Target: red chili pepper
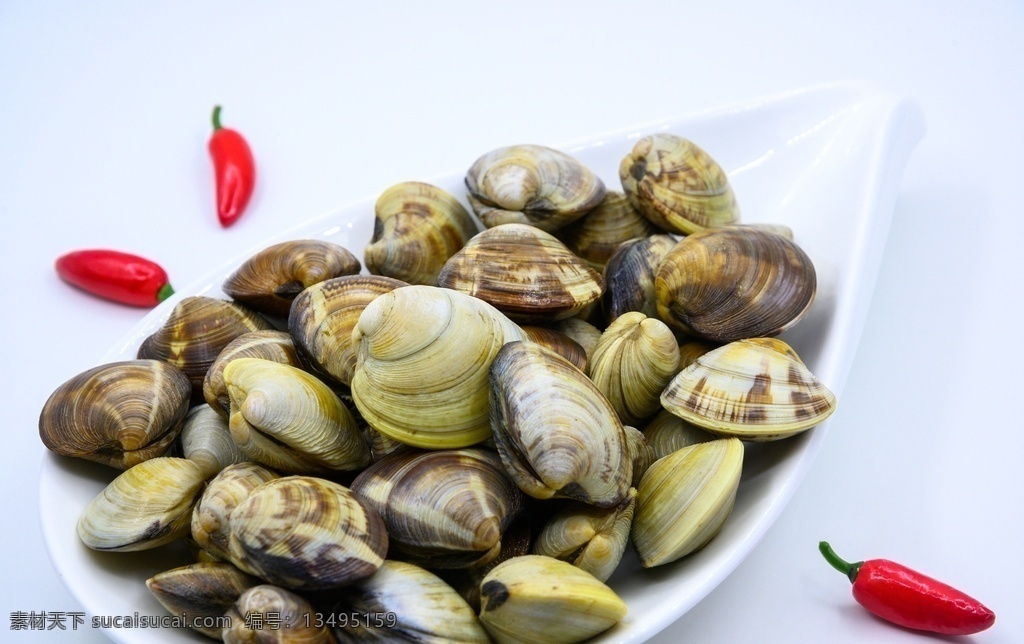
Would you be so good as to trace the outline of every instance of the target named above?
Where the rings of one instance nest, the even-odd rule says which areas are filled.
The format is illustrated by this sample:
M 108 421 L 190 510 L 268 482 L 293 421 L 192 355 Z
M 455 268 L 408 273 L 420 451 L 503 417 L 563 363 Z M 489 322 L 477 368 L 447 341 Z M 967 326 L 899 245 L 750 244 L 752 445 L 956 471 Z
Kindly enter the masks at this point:
M 868 560 L 851 564 L 838 557 L 826 541 L 819 544 L 819 550 L 833 567 L 847 575 L 853 584 L 852 590 L 855 599 L 870 612 L 883 619 L 907 628 L 948 635 L 965 635 L 980 632 L 992 626 L 995 621 L 994 613 L 975 599 L 941 582 L 894 562 L 883 559 Z
M 255 181 L 255 165 L 253 156 L 248 144 L 241 134 L 232 129 L 222 127 L 220 121 L 221 106 L 215 106 L 212 118 L 214 131 L 209 141 L 208 148 L 214 164 L 216 184 L 216 194 L 218 217 L 222 226 L 227 227 L 233 224 L 242 214 L 252 194 Z
M 82 250 L 66 254 L 58 258 L 55 263 L 57 273 L 64 281 L 100 297 L 133 306 L 152 307 L 172 295 L 174 291 L 168 282 L 167 273 L 157 264 L 149 260 L 135 255 L 112 250 Z

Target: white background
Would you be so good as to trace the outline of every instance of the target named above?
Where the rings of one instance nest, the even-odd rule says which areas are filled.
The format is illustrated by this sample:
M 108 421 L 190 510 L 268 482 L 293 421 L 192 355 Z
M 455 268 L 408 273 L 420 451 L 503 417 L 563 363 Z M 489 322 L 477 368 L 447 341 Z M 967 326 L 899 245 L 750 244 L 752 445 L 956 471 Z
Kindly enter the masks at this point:
M 114 247 L 158 259 L 181 286 L 286 228 L 402 180 L 428 178 L 467 166 L 485 150 L 519 141 L 549 144 L 816 83 L 854 79 L 918 99 L 929 130 L 907 166 L 873 302 L 854 365 L 819 457 L 783 516 L 736 572 L 657 641 L 744 642 L 919 642 L 921 637 L 870 618 L 853 602 L 846 580 L 822 561 L 815 544 L 826 538 L 847 558 L 893 558 L 963 588 L 997 611 L 997 624 L 977 642 L 1024 641 L 1021 556 L 1024 433 L 1021 418 L 1021 252 L 1024 229 L 1024 8 L 1010 3 L 868 2 L 675 3 L 671 2 L 504 3 L 180 2 L 4 2 L 0 6 L 0 274 L 6 296 L 0 346 L 4 414 L 1 630 L 7 632 L 10 611 L 79 611 L 47 557 L 39 531 L 37 481 L 44 450 L 37 436 L 37 415 L 48 394 L 68 377 L 88 368 L 145 313 L 81 295 L 58 281 L 52 259 L 77 247 Z M 215 220 L 207 145 L 209 112 L 214 103 L 224 104 L 224 122 L 246 133 L 258 157 L 259 185 L 244 220 L 224 231 Z M 53 633 L 19 632 L 0 636 L 10 642 L 61 639 Z M 102 641 L 99 631 L 65 635 L 65 639 Z

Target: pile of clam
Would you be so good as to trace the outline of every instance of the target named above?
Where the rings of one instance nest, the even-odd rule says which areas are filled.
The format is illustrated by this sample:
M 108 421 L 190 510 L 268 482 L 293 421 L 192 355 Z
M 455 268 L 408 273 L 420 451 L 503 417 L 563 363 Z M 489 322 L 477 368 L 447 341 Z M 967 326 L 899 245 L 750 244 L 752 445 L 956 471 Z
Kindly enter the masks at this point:
M 619 167 L 624 193 L 608 192 L 595 174 L 564 153 L 531 144 L 494 150 L 473 163 L 465 182 L 475 219 L 454 196 L 426 183 L 391 186 L 377 200 L 375 229 L 361 262 L 347 250 L 327 241 L 302 240 L 273 245 L 247 260 L 222 286 L 231 301 L 204 297 L 180 298 L 164 325 L 142 343 L 136 360 L 101 365 L 69 380 L 51 395 L 40 415 L 40 436 L 50 450 L 124 470 L 88 505 L 77 526 L 83 544 L 99 551 L 135 551 L 186 539 L 198 562 L 155 575 L 147 586 L 173 615 L 231 616 L 230 627 L 201 630 L 224 641 L 321 641 L 383 639 L 474 641 L 580 641 L 610 628 L 627 614 L 625 603 L 605 584 L 631 541 L 644 568 L 663 565 L 691 554 L 713 539 L 732 510 L 743 464 L 744 442 L 782 439 L 812 427 L 832 413 L 836 400 L 778 335 L 800 320 L 815 294 L 815 267 L 784 228 L 739 225 L 737 203 L 724 171 L 708 154 L 686 139 L 660 133 L 638 141 Z

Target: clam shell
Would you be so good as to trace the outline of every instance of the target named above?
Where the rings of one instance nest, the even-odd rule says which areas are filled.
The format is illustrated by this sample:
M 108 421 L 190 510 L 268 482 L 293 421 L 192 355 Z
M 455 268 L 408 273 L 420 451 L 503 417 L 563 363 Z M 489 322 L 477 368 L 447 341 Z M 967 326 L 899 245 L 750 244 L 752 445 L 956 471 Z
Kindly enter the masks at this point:
M 357 258 L 346 249 L 336 244 L 321 240 L 295 240 L 275 244 L 257 253 L 245 262 L 224 282 L 222 289 L 225 293 L 249 308 L 276 318 L 286 318 L 295 297 L 307 287 L 339 276 L 359 273 L 361 266 Z
M 739 208 L 725 172 L 709 154 L 688 139 L 666 133 L 658 133 L 639 140 L 620 165 L 619 174 L 624 191 L 635 208 L 660 228 L 684 234 L 690 234 L 706 228 L 730 225 L 739 222 Z
M 661 409 L 659 396 L 678 370 L 679 350 L 674 334 L 665 323 L 638 312 L 627 312 L 619 317 L 604 331 L 595 350 L 589 370 L 589 376 L 615 410 L 623 424 L 635 425 L 654 415 Z
M 522 330 L 530 341 L 537 343 L 557 353 L 568 360 L 580 370 L 586 372 L 588 359 L 586 351 L 580 344 L 565 333 L 549 328 L 533 326 L 522 326 Z
M 681 370 L 694 362 L 701 356 L 721 346 L 721 343 L 715 343 L 698 340 L 689 340 L 679 345 L 680 361 L 679 368 Z
M 418 182 L 403 182 L 390 187 L 381 194 L 375 205 L 375 222 L 373 236 L 363 253 L 367 268 L 373 274 L 388 276 L 411 284 L 436 285 L 439 272 L 446 261 L 478 232 L 478 226 L 466 209 L 450 194 L 434 185 Z
M 657 458 L 653 448 L 648 442 L 643 432 L 629 425 L 623 425 L 627 440 L 626 443 L 627 449 L 632 465 L 632 472 L 631 485 L 635 487 L 649 468 Z
M 810 308 L 816 291 L 816 274 L 812 261 L 797 245 L 777 234 L 754 228 L 730 227 L 690 235 L 677 244 L 665 257 L 658 269 L 655 285 L 659 318 L 670 324 L 704 339 L 719 342 L 776 335 L 797 323 Z
M 497 454 L 481 449 L 458 450 L 421 453 L 407 450 L 392 454 L 364 470 L 352 483 L 352 490 L 361 495 L 384 519 L 392 546 L 400 558 L 431 568 L 461 568 L 482 565 L 494 559 L 500 552 L 502 534 L 518 513 L 522 502 L 521 493 L 505 473 Z
M 232 359 L 244 357 L 265 359 L 295 367 L 302 367 L 291 336 L 285 332 L 273 330 L 265 330 L 242 334 L 227 344 L 213 362 L 204 379 L 203 386 L 203 395 L 208 405 L 224 418 L 228 417 L 230 402 L 223 373 L 225 367 Z
M 527 555 L 508 560 L 493 569 L 482 583 L 482 607 L 479 617 L 490 634 L 497 642 L 579 642 L 603 632 L 626 616 L 627 606 L 609 587 L 588 573 L 566 562 L 539 555 Z
M 162 455 L 179 435 L 189 404 L 191 385 L 186 375 L 175 366 L 154 360 L 137 360 L 110 363 L 87 370 L 60 385 L 50 396 L 44 405 L 39 418 L 39 435 L 44 445 L 53 452 L 66 456 L 81 458 L 124 470 L 151 458 Z
M 247 589 L 226 612 L 230 625 L 222 630 L 221 637 L 226 644 L 249 644 L 256 641 L 262 644 L 333 644 L 337 641 L 323 618 L 305 598 L 287 590 L 272 585 L 264 584 Z
M 184 457 L 197 463 L 212 477 L 229 465 L 246 461 L 248 457 L 240 450 L 231 437 L 227 421 L 208 405 L 198 405 L 190 410 L 186 417 L 181 436 L 182 453 Z
M 653 567 L 674 561 L 703 547 L 716 535 L 732 511 L 741 473 L 744 449 L 741 440 L 730 438 L 696 444 L 679 450 L 655 462 L 644 476 L 637 489 L 636 508 L 633 520 L 632 540 L 643 567 Z
M 258 330 L 268 330 L 272 328 L 269 322 L 257 314 L 235 303 L 203 296 L 194 296 L 182 299 L 174 308 L 162 327 L 144 340 L 139 348 L 137 357 L 141 359 L 154 359 L 167 362 L 179 368 L 187 375 L 193 386 L 193 398 L 199 403 L 202 399 L 202 387 L 207 372 L 220 352 L 233 340 L 242 334 Z
M 378 514 L 350 490 L 336 483 L 308 476 L 291 476 L 272 480 L 259 486 L 234 508 L 229 517 L 229 552 L 232 563 L 243 570 L 285 588 L 315 590 L 339 587 L 374 573 L 381 565 L 388 546 L 387 532 Z
M 698 427 L 678 417 L 667 410 L 663 409 L 657 416 L 646 425 L 642 431 L 647 443 L 652 451 L 654 460 L 662 458 L 680 449 L 697 443 L 715 440 L 717 436 Z
M 555 322 L 552 328 L 564 334 L 577 343 L 583 348 L 588 362 L 591 358 L 602 333 L 600 329 L 593 324 L 575 317 Z
M 655 290 L 655 277 L 661 261 L 677 243 L 676 238 L 666 234 L 658 234 L 642 239 L 630 240 L 621 244 L 609 260 L 604 270 L 606 293 L 603 299 L 605 317 L 611 322 L 621 315 L 630 311 L 640 312 L 649 317 L 658 317 L 657 300 Z
M 489 637 L 472 609 L 462 597 L 439 577 L 415 565 L 397 561 L 385 561 L 374 575 L 344 588 L 339 593 L 340 600 L 334 608 L 334 613 L 353 613 L 361 615 L 379 615 L 381 620 L 345 620 L 344 626 L 338 626 L 335 631 L 342 642 L 390 641 L 425 642 L 490 642 Z
M 352 415 L 335 393 L 313 376 L 299 369 L 274 362 L 251 358 L 238 358 L 228 363 L 223 373 L 231 401 L 229 426 L 232 438 L 242 451 L 252 459 L 286 473 L 324 473 L 336 470 L 356 470 L 368 465 L 371 459 L 369 449 Z
M 492 388 L 491 421 L 495 440 L 503 465 L 521 490 L 536 498 L 567 497 L 604 507 L 617 506 L 625 500 L 632 476 L 632 465 L 624 429 L 613 408 L 593 383 L 567 360 L 538 344 L 527 342 L 513 342 L 502 347 L 491 367 L 490 375 Z
M 534 514 L 528 511 L 521 514 L 509 526 L 502 536 L 501 550 L 497 557 L 486 564 L 470 568 L 448 569 L 437 569 L 433 571 L 454 588 L 467 602 L 476 613 L 480 611 L 480 589 L 483 578 L 496 566 L 511 558 L 529 554 L 532 540 L 531 526 L 534 522 Z M 528 501 L 529 497 L 524 497 L 524 501 Z
M 661 401 L 666 410 L 718 436 L 733 436 L 747 440 L 766 441 L 788 437 L 817 425 L 831 415 L 836 405 L 835 396 L 792 353 L 792 349 L 779 340 L 768 343 L 759 339 L 735 341 L 705 354 L 677 375 L 662 394 Z
M 555 515 L 541 531 L 533 548 L 534 554 L 543 555 L 566 561 L 589 573 L 602 582 L 607 580 L 618 566 L 627 546 L 635 505 L 635 490 L 631 489 L 626 502 L 617 508 L 600 508 L 580 503 L 573 503 Z
M 363 418 L 375 429 L 403 443 L 433 449 L 458 448 L 475 444 L 490 437 L 488 368 L 504 342 L 526 338 L 520 328 L 486 302 L 452 290 L 416 285 L 397 289 L 379 297 L 363 310 L 352 336 L 358 348 L 356 369 L 352 382 L 353 399 Z
M 229 563 L 196 563 L 163 572 L 148 579 L 145 584 L 157 600 L 174 616 L 184 615 L 188 624 L 202 634 L 215 639 L 221 639 L 221 628 L 203 627 L 202 623 L 213 623 L 213 618 L 221 618 L 247 589 L 260 585 L 262 581 L 239 570 Z
M 597 176 L 575 159 L 557 150 L 537 145 L 518 145 L 496 149 L 482 156 L 470 167 L 465 180 L 469 195 L 469 202 L 486 227 L 509 223 L 520 223 L 535 226 L 549 232 L 553 231 L 577 219 L 597 206 L 604 199 L 605 187 Z
M 189 460 L 180 458 L 158 457 L 140 463 L 122 473 L 103 489 L 88 505 L 79 520 L 77 530 L 82 543 L 95 550 L 114 551 L 132 551 L 148 549 L 163 545 L 188 534 L 193 504 L 200 495 L 207 473 L 201 466 Z
M 574 222 L 559 230 L 556 236 L 576 255 L 585 260 L 596 271 L 601 272 L 621 243 L 636 238 L 645 238 L 662 231 L 637 211 L 630 203 L 624 193 L 609 191 L 602 202 L 593 210 Z
M 305 290 L 295 300 L 288 322 L 288 328 L 298 352 L 325 381 L 349 385 L 356 366 L 356 352 L 351 337 L 357 321 L 364 308 L 377 297 L 407 284 L 401 281 L 382 276 L 345 276 L 320 283 Z
M 191 518 L 191 535 L 196 544 L 206 552 L 222 560 L 230 559 L 228 548 L 230 533 L 229 517 L 231 513 L 237 505 L 243 501 L 258 487 L 264 483 L 279 478 L 278 474 L 256 463 L 245 462 L 227 466 L 211 479 L 194 507 Z
M 537 228 L 521 224 L 502 224 L 479 233 L 446 262 L 438 277 L 438 286 L 459 291 L 486 301 L 515 321 L 522 323 L 535 323 L 571 317 L 600 298 L 604 290 L 603 278 L 553 236 Z

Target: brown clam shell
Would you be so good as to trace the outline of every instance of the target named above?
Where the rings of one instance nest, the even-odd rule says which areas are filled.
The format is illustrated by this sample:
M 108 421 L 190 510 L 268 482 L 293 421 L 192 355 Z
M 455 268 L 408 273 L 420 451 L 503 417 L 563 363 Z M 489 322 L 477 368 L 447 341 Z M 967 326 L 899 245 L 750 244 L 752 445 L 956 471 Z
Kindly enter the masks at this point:
M 777 335 L 800 320 L 813 303 L 816 287 L 816 273 L 812 261 L 798 245 L 778 234 L 751 227 L 727 227 L 693 234 L 680 241 L 664 259 L 658 269 L 655 284 L 659 317 L 670 325 L 704 339 L 719 342 Z
M 179 368 L 187 375 L 193 386 L 193 397 L 197 402 L 202 401 L 203 383 L 207 372 L 219 354 L 232 340 L 245 333 L 258 330 L 269 330 L 273 326 L 259 315 L 236 303 L 203 296 L 186 297 L 177 304 L 163 326 L 143 341 L 137 353 L 137 358 L 162 360 Z
M 465 179 L 470 204 L 485 226 L 491 227 L 507 223 L 519 223 L 531 225 L 550 232 L 572 222 L 597 206 L 605 196 L 605 186 L 597 176 L 577 160 L 557 150 L 537 145 L 515 145 L 494 150 L 480 157 L 470 168 Z
M 603 301 L 606 318 L 610 324 L 622 314 L 632 311 L 640 312 L 649 317 L 658 317 L 654 284 L 657 270 L 662 260 L 677 243 L 673 236 L 666 234 L 659 234 L 640 239 L 630 240 L 621 244 L 605 266 L 604 275 L 607 288 Z
M 315 372 L 329 382 L 350 385 L 356 364 L 356 353 L 351 341 L 352 332 L 364 308 L 378 296 L 403 286 L 407 286 L 406 282 L 383 276 L 369 276 L 351 275 L 328 280 L 308 288 L 296 298 L 288 322 L 288 328 L 298 352 L 312 367 Z
M 579 219 L 558 231 L 556 236 L 575 254 L 585 260 L 600 273 L 621 243 L 636 238 L 644 238 L 662 231 L 634 208 L 623 192 L 609 191 L 602 202 L 594 209 Z
M 259 252 L 246 261 L 225 281 L 222 288 L 225 293 L 252 309 L 276 318 L 287 318 L 294 297 L 307 287 L 331 278 L 359 273 L 361 266 L 359 260 L 343 246 L 320 240 L 294 240 L 273 245 Z
M 371 274 L 384 275 L 411 284 L 436 285 L 438 274 L 445 262 L 478 232 L 478 226 L 466 209 L 452 195 L 434 185 L 418 182 L 403 182 L 390 187 L 381 194 L 375 205 L 375 222 L 373 236 L 363 253 L 366 265 Z
M 260 580 L 239 570 L 229 563 L 208 563 L 193 564 L 172 569 L 155 575 L 146 581 L 146 585 L 158 601 L 173 615 L 185 615 L 197 631 L 216 640 L 221 637 L 221 628 L 203 627 L 203 623 L 214 621 L 195 618 L 218 618 L 224 615 L 247 589 L 262 584 Z
M 438 278 L 438 286 L 459 291 L 486 301 L 514 321 L 521 323 L 535 323 L 569 318 L 602 296 L 604 289 L 602 277 L 551 235 L 537 228 L 522 224 L 503 224 L 479 233 L 446 263 Z
M 231 360 L 239 358 L 256 358 L 269 360 L 298 368 L 303 366 L 296 351 L 292 338 L 287 332 L 272 330 L 248 332 L 232 340 L 218 355 L 205 376 L 203 386 L 203 394 L 206 401 L 218 414 L 226 419 L 230 410 L 230 401 L 223 373 L 226 366 Z
M 163 455 L 179 434 L 188 409 L 192 387 L 186 375 L 174 365 L 154 360 L 136 360 L 110 363 L 90 369 L 66 381 L 53 392 L 44 405 L 39 418 L 39 435 L 46 448 L 61 455 L 81 458 L 124 470 L 146 460 Z
M 645 216 L 662 229 L 687 234 L 706 228 L 730 225 L 739 222 L 739 208 L 725 172 L 709 154 L 691 141 L 669 133 L 658 133 L 639 140 L 620 165 L 619 173 L 623 188 L 631 203 Z
M 585 349 L 575 340 L 563 332 L 553 329 L 535 326 L 522 326 L 522 330 L 530 341 L 540 344 L 564 357 L 583 372 L 587 371 L 588 358 Z

